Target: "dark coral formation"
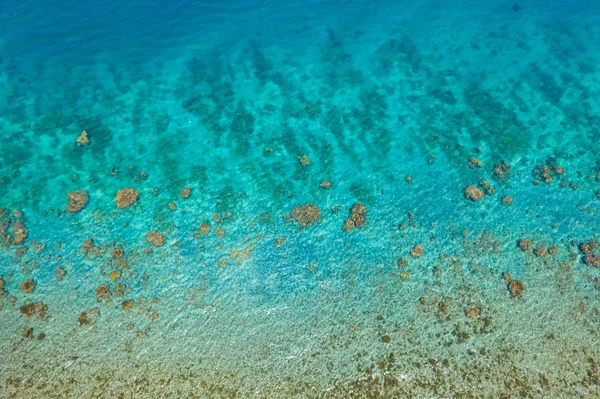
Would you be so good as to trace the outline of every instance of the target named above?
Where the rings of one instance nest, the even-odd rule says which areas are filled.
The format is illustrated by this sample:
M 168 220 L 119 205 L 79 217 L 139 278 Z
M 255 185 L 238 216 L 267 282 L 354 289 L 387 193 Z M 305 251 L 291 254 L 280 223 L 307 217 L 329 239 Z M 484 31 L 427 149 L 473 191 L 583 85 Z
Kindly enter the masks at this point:
M 151 244 L 155 246 L 163 246 L 165 243 L 165 239 L 164 235 L 159 232 L 155 230 L 151 230 L 153 231 L 148 232 L 146 236 L 146 241 Z
M 495 191 L 494 189 L 487 180 L 483 179 L 479 180 L 478 184 L 487 196 L 488 195 L 492 195 Z
M 306 203 L 308 204 L 298 206 L 293 208 L 290 219 L 292 221 L 296 221 L 300 227 L 306 227 L 319 221 L 321 217 L 321 213 L 318 207 L 311 203 Z
M 86 146 L 90 144 L 90 142 L 87 131 L 83 130 L 78 137 L 77 136 L 76 142 L 78 146 Z
M 28 236 L 28 231 L 24 224 L 20 222 L 16 222 L 12 224 L 13 239 L 12 244 L 15 245 L 20 245 L 25 241 Z
M 420 258 L 423 254 L 424 250 L 423 246 L 421 244 L 417 244 L 412 248 L 410 253 L 412 257 L 416 258 Z
M 119 190 L 115 198 L 115 201 L 118 208 L 123 209 L 128 207 L 134 204 L 138 201 L 139 193 L 138 191 L 132 188 L 126 188 Z
M 539 182 L 543 182 L 547 184 L 551 184 L 553 182 L 555 175 L 562 175 L 566 172 L 563 167 L 557 164 L 556 158 L 549 158 L 544 165 L 538 165 L 533 169 L 532 173 L 534 177 L 533 184 L 538 184 Z
M 20 309 L 20 313 L 24 314 L 25 316 L 30 317 L 37 315 L 41 320 L 46 316 L 47 306 L 43 302 L 39 301 L 37 302 L 21 306 Z
M 368 211 L 366 206 L 359 202 L 353 204 L 350 210 L 350 213 L 344 224 L 342 228 L 344 232 L 349 232 L 357 228 L 361 228 L 365 225 L 366 221 L 366 215 Z
M 501 200 L 502 205 L 507 206 L 513 205 L 514 201 L 513 197 L 509 196 L 510 195 L 506 195 L 502 197 Z
M 587 255 L 592 255 L 597 250 L 599 246 L 597 241 L 592 239 L 592 240 L 587 241 L 580 244 L 579 245 L 578 247 L 581 253 Z
M 589 266 L 600 268 L 600 255 L 587 255 L 582 258 L 583 263 Z
M 482 167 L 482 163 L 479 159 L 475 157 L 472 157 L 468 160 L 468 164 L 469 168 L 480 168 Z
M 72 213 L 76 213 L 81 211 L 87 205 L 89 201 L 89 197 L 88 193 L 84 190 L 76 190 L 68 193 L 67 195 L 68 203 L 66 208 L 68 212 Z
M 509 176 L 509 172 L 512 167 L 512 165 L 508 164 L 506 161 L 502 160 L 502 161 L 494 166 L 493 171 L 494 176 L 498 179 L 504 179 Z
M 517 280 L 510 280 L 508 284 L 508 288 L 510 293 L 513 298 L 520 297 L 524 294 L 525 288 L 524 284 L 521 281 Z
M 481 200 L 484 196 L 484 193 L 478 188 L 473 185 L 468 185 L 470 186 L 465 187 L 463 191 L 463 193 L 464 197 L 474 202 Z
M 33 279 L 29 279 L 24 281 L 20 284 L 20 290 L 25 293 L 29 293 L 33 292 L 36 286 L 36 284 L 34 280 Z
M 191 195 L 191 188 L 186 186 L 185 188 L 180 191 L 180 197 L 186 199 L 184 198 L 189 198 Z
M 517 244 L 520 249 L 525 252 L 530 251 L 531 247 L 531 241 L 528 239 L 524 238 L 519 240 L 518 240 Z

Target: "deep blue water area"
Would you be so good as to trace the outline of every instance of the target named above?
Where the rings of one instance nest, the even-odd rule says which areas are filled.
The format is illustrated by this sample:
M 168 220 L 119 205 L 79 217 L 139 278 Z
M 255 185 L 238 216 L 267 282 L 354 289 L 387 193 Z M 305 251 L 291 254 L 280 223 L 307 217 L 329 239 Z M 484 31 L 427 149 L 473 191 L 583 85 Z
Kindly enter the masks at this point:
M 0 358 L 0 397 L 86 397 L 411 398 L 594 397 L 600 393 L 600 36 L 600 3 L 589 1 L 326 1 L 128 2 L 106 1 L 6 1 L 0 5 Z

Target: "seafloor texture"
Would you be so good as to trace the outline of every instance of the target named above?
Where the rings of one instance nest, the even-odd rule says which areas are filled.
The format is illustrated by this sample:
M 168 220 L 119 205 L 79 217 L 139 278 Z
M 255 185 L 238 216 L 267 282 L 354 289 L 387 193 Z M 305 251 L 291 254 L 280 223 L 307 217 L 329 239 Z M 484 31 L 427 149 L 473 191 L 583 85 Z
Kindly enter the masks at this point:
M 0 15 L 0 398 L 598 398 L 600 393 L 600 6 L 596 1 L 478 1 L 291 1 L 165 2 L 7 1 Z

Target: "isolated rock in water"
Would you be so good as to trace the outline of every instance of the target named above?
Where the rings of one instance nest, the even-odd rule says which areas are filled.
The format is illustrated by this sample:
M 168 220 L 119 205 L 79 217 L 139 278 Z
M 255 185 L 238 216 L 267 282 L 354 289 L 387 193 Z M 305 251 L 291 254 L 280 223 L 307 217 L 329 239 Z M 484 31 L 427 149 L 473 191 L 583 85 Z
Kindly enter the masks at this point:
M 301 226 L 299 227 L 305 227 L 311 224 L 317 223 L 321 217 L 321 213 L 318 207 L 311 203 L 307 203 L 307 204 L 295 207 L 292 211 L 290 220 L 295 221 Z
M 165 243 L 165 239 L 164 235 L 159 232 L 155 230 L 148 232 L 146 236 L 146 241 L 151 244 L 155 246 L 163 246 Z
M 484 196 L 483 192 L 478 188 L 472 185 L 468 185 L 463 191 L 465 198 L 470 199 L 470 200 L 475 202 L 481 200 Z
M 350 210 L 349 216 L 346 220 L 343 227 L 342 226 L 343 231 L 348 232 L 353 230 L 358 227 L 358 228 L 362 228 L 366 222 L 366 215 L 368 210 L 365 205 L 359 202 L 355 202 Z
M 66 209 L 71 213 L 76 213 L 82 210 L 86 206 L 89 201 L 89 196 L 85 190 L 76 190 L 67 194 L 68 203 Z
M 115 199 L 117 207 L 121 209 L 126 208 L 136 203 L 138 199 L 139 195 L 138 191 L 132 188 L 126 188 L 119 190 Z

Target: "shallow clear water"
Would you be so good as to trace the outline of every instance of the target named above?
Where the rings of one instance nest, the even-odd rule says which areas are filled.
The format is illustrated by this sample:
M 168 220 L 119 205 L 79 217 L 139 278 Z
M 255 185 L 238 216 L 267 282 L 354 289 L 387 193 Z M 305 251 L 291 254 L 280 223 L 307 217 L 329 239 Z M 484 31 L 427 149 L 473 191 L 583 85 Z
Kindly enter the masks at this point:
M 146 3 L 7 0 L 0 8 L 0 269 L 0 396 L 17 398 L 216 397 L 402 397 L 423 398 L 596 397 L 600 391 L 600 254 L 593 241 L 600 238 L 600 4 L 590 1 L 454 1 L 258 1 Z M 133 205 L 119 209 L 114 198 L 126 187 L 140 193 Z M 84 189 L 89 200 L 78 212 L 70 212 L 68 193 Z M 351 211 L 358 201 L 367 208 L 366 215 Z M 465 187 L 471 188 L 478 201 L 466 198 Z

